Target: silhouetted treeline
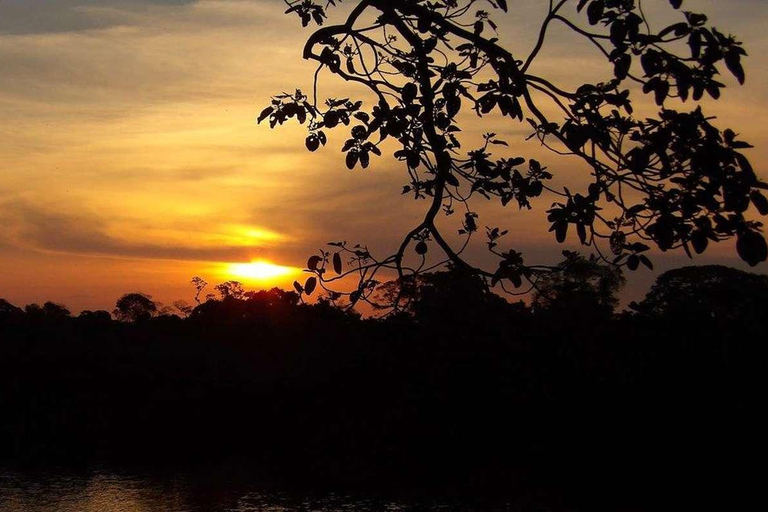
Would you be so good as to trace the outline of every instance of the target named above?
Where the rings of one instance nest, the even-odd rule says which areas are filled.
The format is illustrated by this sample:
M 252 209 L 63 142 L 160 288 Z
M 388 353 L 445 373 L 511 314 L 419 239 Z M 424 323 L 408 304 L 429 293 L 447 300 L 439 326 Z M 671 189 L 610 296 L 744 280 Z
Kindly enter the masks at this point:
M 301 304 L 295 292 L 274 291 L 229 295 L 203 302 L 185 318 L 156 312 L 119 322 L 105 312 L 86 312 L 75 318 L 57 304 L 20 309 L 0 300 L 0 411 L 0 456 L 4 462 L 27 463 L 117 461 L 165 463 L 172 461 L 205 462 L 238 459 L 292 479 L 368 484 L 452 485 L 538 489 L 551 498 L 553 488 L 573 505 L 593 502 L 597 496 L 609 503 L 652 505 L 664 493 L 679 495 L 707 488 L 708 497 L 749 481 L 744 461 L 759 433 L 768 328 L 768 278 L 721 267 L 689 267 L 662 274 L 647 298 L 629 313 L 612 314 L 613 305 L 600 290 L 615 293 L 619 286 L 584 288 L 574 282 L 548 283 L 548 298 L 538 297 L 531 306 L 502 300 L 455 273 L 434 274 L 409 285 L 405 311 L 377 321 L 345 312 L 325 300 L 313 305 Z M 381 293 L 393 293 L 393 283 Z

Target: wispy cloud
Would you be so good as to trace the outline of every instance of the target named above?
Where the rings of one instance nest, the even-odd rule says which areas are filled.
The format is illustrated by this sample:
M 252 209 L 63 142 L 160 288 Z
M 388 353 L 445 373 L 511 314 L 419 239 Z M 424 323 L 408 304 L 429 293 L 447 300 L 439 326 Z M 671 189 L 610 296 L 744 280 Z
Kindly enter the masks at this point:
M 42 252 L 106 256 L 136 259 L 167 259 L 206 262 L 239 262 L 248 261 L 263 254 L 277 243 L 289 240 L 284 235 L 255 226 L 241 225 L 225 225 L 204 227 L 192 225 L 176 225 L 161 231 L 157 226 L 144 226 L 134 222 L 129 233 L 111 226 L 98 216 L 49 210 L 21 201 L 3 203 L 0 212 L 0 245 L 21 247 Z

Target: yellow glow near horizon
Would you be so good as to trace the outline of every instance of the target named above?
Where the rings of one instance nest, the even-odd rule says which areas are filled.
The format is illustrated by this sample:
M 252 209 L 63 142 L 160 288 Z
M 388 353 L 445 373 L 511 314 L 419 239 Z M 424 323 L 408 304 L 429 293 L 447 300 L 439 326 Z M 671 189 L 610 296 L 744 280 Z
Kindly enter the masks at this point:
M 263 242 L 273 242 L 285 240 L 286 236 L 283 234 L 266 229 L 257 227 L 245 226 L 236 226 L 235 230 L 237 234 L 245 238 L 246 243 Z
M 277 265 L 263 260 L 259 260 L 250 263 L 234 264 L 229 265 L 226 270 L 227 274 L 235 277 L 252 280 L 263 281 L 268 281 L 287 276 L 299 272 L 296 268 Z

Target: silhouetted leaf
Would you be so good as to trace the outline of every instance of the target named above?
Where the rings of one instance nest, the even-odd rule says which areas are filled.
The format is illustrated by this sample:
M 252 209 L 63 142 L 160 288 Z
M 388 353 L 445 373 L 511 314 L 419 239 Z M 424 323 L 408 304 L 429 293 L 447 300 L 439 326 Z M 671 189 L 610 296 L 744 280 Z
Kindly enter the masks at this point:
M 563 243 L 566 240 L 568 228 L 568 222 L 559 221 L 553 225 L 551 230 L 555 230 L 556 239 L 559 243 Z
M 669 93 L 670 87 L 669 82 L 665 81 L 659 81 L 655 88 L 655 100 L 657 105 L 662 106 L 664 103 Z
M 317 270 L 319 264 L 322 260 L 323 259 L 319 256 L 314 256 L 310 257 L 307 264 L 307 268 L 312 271 Z
M 368 168 L 368 167 L 370 163 L 370 156 L 368 152 L 369 151 L 363 151 L 359 153 L 359 158 L 362 168 L 364 169 Z
M 740 257 L 751 266 L 755 266 L 768 258 L 768 246 L 764 238 L 761 234 L 754 231 L 747 231 L 738 235 L 736 247 Z
M 308 296 L 312 294 L 316 287 L 317 283 L 317 280 L 315 276 L 308 278 L 304 286 L 304 288 L 305 292 Z
M 333 267 L 336 274 L 341 274 L 342 272 L 342 262 L 341 258 L 340 253 L 334 253 L 332 263 L 333 261 Z
M 256 123 L 260 123 L 270 115 L 274 110 L 274 108 L 270 106 L 264 109 L 259 116 Z
M 732 74 L 736 77 L 740 84 L 744 85 L 745 81 L 745 73 L 740 61 L 740 56 L 735 52 L 731 51 L 726 54 L 724 59 L 727 67 Z
M 308 150 L 312 152 L 316 151 L 319 147 L 320 146 L 320 142 L 317 136 L 313 134 L 309 136 L 305 139 L 305 144 Z
M 585 226 L 582 224 L 577 224 L 577 233 L 580 241 L 582 245 L 586 245 L 587 235 Z
M 702 254 L 706 249 L 708 245 L 709 241 L 705 233 L 699 231 L 695 231 L 691 236 L 691 243 L 694 249 L 697 254 Z
M 751 194 L 751 200 L 755 207 L 761 215 L 768 215 L 768 200 L 764 197 L 760 191 L 754 190 Z
M 599 22 L 603 15 L 604 9 L 604 4 L 602 0 L 596 0 L 591 3 L 587 9 L 588 20 L 591 25 L 595 25 Z
M 351 151 L 347 153 L 345 162 L 348 169 L 353 170 L 358 161 L 358 153 L 355 151 Z
M 412 83 L 408 83 L 403 87 L 402 94 L 403 101 L 406 103 L 411 103 L 417 97 L 418 91 L 416 84 Z

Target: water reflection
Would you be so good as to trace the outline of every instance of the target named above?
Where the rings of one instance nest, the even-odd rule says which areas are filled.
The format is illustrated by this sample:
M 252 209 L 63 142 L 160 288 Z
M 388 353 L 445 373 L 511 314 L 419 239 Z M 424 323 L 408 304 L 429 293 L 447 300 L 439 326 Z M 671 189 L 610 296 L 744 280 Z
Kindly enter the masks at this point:
M 507 503 L 482 503 L 456 499 L 388 498 L 335 493 L 300 493 L 261 488 L 241 475 L 221 474 L 212 475 L 189 471 L 167 473 L 161 475 L 135 471 L 93 470 L 76 472 L 71 470 L 25 471 L 0 469 L 0 511 L 7 512 L 271 512 L 298 511 L 316 512 L 345 511 L 423 511 L 427 511 L 524 510 Z

